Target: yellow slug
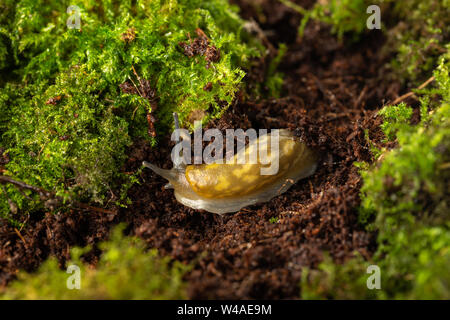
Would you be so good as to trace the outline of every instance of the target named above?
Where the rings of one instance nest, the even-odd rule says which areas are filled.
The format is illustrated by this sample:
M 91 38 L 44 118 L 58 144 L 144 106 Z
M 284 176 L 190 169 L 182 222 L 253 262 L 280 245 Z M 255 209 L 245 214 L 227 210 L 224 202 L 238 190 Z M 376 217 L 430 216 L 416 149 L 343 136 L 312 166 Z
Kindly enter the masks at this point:
M 312 175 L 316 168 L 316 160 L 313 152 L 304 144 L 300 142 L 286 129 L 279 129 L 278 152 L 272 152 L 271 138 L 271 134 L 262 135 L 258 139 L 252 140 L 246 148 L 241 150 L 234 156 L 233 161 L 221 161 L 217 163 L 197 165 L 189 165 L 169 170 L 159 168 L 147 162 L 143 164 L 169 181 L 168 187 L 174 187 L 176 199 L 181 203 L 195 209 L 202 209 L 214 213 L 221 214 L 237 211 L 244 207 L 258 203 L 266 202 L 288 190 L 298 180 Z M 252 152 L 257 152 L 257 162 L 251 163 L 239 164 L 238 160 L 245 155 L 247 163 Z M 264 148 L 267 156 L 261 159 L 261 151 L 256 151 L 258 147 Z M 264 170 L 268 171 L 271 167 L 277 169 L 273 174 L 261 174 Z

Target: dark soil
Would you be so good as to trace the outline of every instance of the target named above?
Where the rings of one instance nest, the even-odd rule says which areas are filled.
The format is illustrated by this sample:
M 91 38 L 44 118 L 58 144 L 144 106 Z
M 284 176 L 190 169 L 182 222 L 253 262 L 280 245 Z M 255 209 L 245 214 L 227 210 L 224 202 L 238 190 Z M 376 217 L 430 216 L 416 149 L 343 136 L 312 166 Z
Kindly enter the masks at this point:
M 318 153 L 320 158 L 318 170 L 312 177 L 300 181 L 287 192 L 267 203 L 246 208 L 236 213 L 223 216 L 192 210 L 176 202 L 173 191 L 163 189 L 165 181 L 146 169 L 142 176 L 143 183 L 130 189 L 129 195 L 133 202 L 129 208 L 104 212 L 86 210 L 63 215 L 48 214 L 30 217 L 24 230 L 16 230 L 5 222 L 0 223 L 0 284 L 6 284 L 13 278 L 19 269 L 34 270 L 50 255 L 56 255 L 62 264 L 69 258 L 69 249 L 75 245 L 95 244 L 106 238 L 111 227 L 119 222 L 126 222 L 129 226 L 127 231 L 140 237 L 162 254 L 193 265 L 193 269 L 186 277 L 190 298 L 298 298 L 300 293 L 299 282 L 303 266 L 316 268 L 327 251 L 336 262 L 343 262 L 357 251 L 367 258 L 375 251 L 375 235 L 366 232 L 358 223 L 359 190 L 362 182 L 354 161 L 373 161 L 365 134 L 368 129 L 370 139 L 377 143 L 381 142 L 380 121 L 374 114 L 386 101 L 396 99 L 401 88 L 399 84 L 387 80 L 386 59 L 381 57 L 380 50 L 384 41 L 381 33 L 372 32 L 356 43 L 338 42 L 325 25 L 309 22 L 303 40 L 297 39 L 296 32 L 301 16 L 276 1 L 260 0 L 264 12 L 257 12 L 251 4 L 256 1 L 242 0 L 236 2 L 242 7 L 244 17 L 256 20 L 267 35 L 267 39 L 276 47 L 279 42 L 288 43 L 289 49 L 279 69 L 285 73 L 284 98 L 260 101 L 239 98 L 222 119 L 210 125 L 220 128 L 289 128 Z M 166 168 L 171 168 L 169 137 L 161 137 L 161 144 L 156 149 L 143 142 L 136 142 L 132 148 L 125 170 L 134 171 L 146 160 Z M 264 73 L 260 70 L 251 70 L 248 78 L 249 82 L 257 80 Z M 101 251 L 94 249 L 86 258 L 87 262 L 95 263 Z M 268 220 L 273 217 L 279 218 L 275 224 Z M 305 1 L 301 4 L 308 7 L 311 1 Z

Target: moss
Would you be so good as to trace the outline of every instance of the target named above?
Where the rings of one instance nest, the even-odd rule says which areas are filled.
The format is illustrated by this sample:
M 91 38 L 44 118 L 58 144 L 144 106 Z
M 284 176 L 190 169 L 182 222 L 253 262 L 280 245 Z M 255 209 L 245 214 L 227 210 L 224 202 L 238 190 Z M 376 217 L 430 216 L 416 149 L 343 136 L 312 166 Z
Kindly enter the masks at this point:
M 84 66 L 71 68 L 64 74 L 59 74 L 54 84 L 47 87 L 43 93 L 32 92 L 19 98 L 22 103 L 17 104 L 6 102 L 11 108 L 11 116 L 7 122 L 8 128 L 4 134 L 2 143 L 6 146 L 10 161 L 6 166 L 5 174 L 63 195 L 70 190 L 70 194 L 101 202 L 106 191 L 116 186 L 111 182 L 122 176 L 116 168 L 120 167 L 125 157 L 125 149 L 131 142 L 128 132 L 128 124 L 125 119 L 114 115 L 112 105 L 98 100 L 98 94 L 106 88 L 107 84 L 97 72 L 87 73 Z M 56 105 L 46 102 L 54 97 L 60 97 Z M 15 88 L 8 85 L 8 89 L 15 90 Z
M 412 115 L 413 109 L 404 103 L 394 106 L 389 106 L 384 108 L 378 112 L 385 120 L 381 127 L 382 130 L 385 135 L 387 140 L 394 140 L 395 136 L 398 131 L 406 130 L 410 127 L 408 125 Z
M 392 60 L 392 64 L 397 75 L 403 80 L 418 82 L 423 81 L 429 73 L 437 67 L 438 59 L 441 55 L 448 51 L 448 47 L 446 47 L 450 40 L 450 17 L 448 14 L 450 7 L 450 2 L 447 0 L 442 0 L 426 1 L 414 0 L 401 3 L 397 1 L 390 0 L 385 2 L 390 6 L 388 8 L 393 15 L 393 20 L 397 22 L 388 30 L 388 40 L 385 47 L 387 51 L 396 53 L 396 57 Z
M 182 122 L 192 113 L 201 110 L 205 121 L 221 115 L 231 103 L 240 87 L 244 73 L 242 68 L 248 65 L 251 58 L 260 55 L 258 44 L 242 32 L 243 22 L 226 0 L 103 1 L 85 0 L 74 3 L 69 1 L 24 0 L 18 1 L 7 0 L 1 4 L 3 10 L 0 16 L 0 69 L 8 70 L 8 80 L 0 84 L 0 146 L 9 156 L 10 162 L 5 165 L 3 174 L 55 193 L 67 200 L 94 201 L 101 204 L 107 199 L 118 200 L 124 196 L 113 196 L 122 184 L 127 186 L 133 178 L 120 172 L 126 156 L 126 150 L 134 140 L 144 138 L 156 146 L 158 136 L 163 135 L 172 125 L 172 111 L 178 111 Z M 26 193 L 35 200 L 30 200 L 12 186 L 6 186 L 0 193 L 1 215 L 11 218 L 11 201 L 17 205 L 20 213 L 33 212 L 43 206 L 35 195 Z M 192 41 L 199 27 L 205 33 L 210 46 L 218 49 L 221 54 L 212 61 L 201 55 L 187 57 L 180 43 Z M 66 12 L 69 5 L 77 5 L 80 9 L 81 29 L 68 29 L 67 22 L 70 16 Z M 157 121 L 149 124 L 147 120 L 148 113 Z M 128 85 L 137 91 L 124 90 L 122 84 Z M 203 90 L 210 82 L 212 90 Z M 122 188 L 122 195 L 127 191 Z
M 267 88 L 267 96 L 270 97 L 279 98 L 281 94 L 283 82 L 283 74 L 277 71 L 277 69 L 288 49 L 288 47 L 284 44 L 279 44 L 278 52 L 274 59 L 270 63 L 267 72 L 265 85 Z
M 302 14 L 303 18 L 299 28 L 300 38 L 309 20 L 314 19 L 330 25 L 334 33 L 342 40 L 355 40 L 360 39 L 372 30 L 367 30 L 367 20 L 369 16 L 366 11 L 370 5 L 377 5 L 381 8 L 380 16 L 382 29 L 386 36 L 386 43 L 383 50 L 385 56 L 393 56 L 391 64 L 395 76 L 402 81 L 416 83 L 424 80 L 428 74 L 437 67 L 438 58 L 448 51 L 447 44 L 450 40 L 450 17 L 448 13 L 450 6 L 449 0 L 436 0 L 428 1 L 414 0 L 403 2 L 392 0 L 332 0 L 318 1 L 311 9 L 307 10 L 288 0 L 281 0 L 288 6 Z
M 244 74 L 239 68 L 259 52 L 241 43 L 242 22 L 226 1 L 177 1 L 151 1 L 137 1 L 134 5 L 132 1 L 84 1 L 79 4 L 81 11 L 81 29 L 67 29 L 66 22 L 68 16 L 65 12 L 70 2 L 20 1 L 16 6 L 16 20 L 10 25 L 11 36 L 16 54 L 28 58 L 19 60 L 23 78 L 38 81 L 52 79 L 56 72 L 76 64 L 85 64 L 86 72 L 101 71 L 103 80 L 117 88 L 119 84 L 133 76 L 132 65 L 137 69 L 140 76 L 150 80 L 159 98 L 159 110 L 160 122 L 167 124 L 172 110 L 178 110 L 183 120 L 194 108 L 206 110 L 212 108 L 212 117 L 223 111 L 217 100 L 230 103 Z M 194 37 L 196 28 L 202 28 L 210 40 L 221 52 L 221 59 L 210 69 L 205 68 L 207 62 L 201 57 L 189 58 L 184 55 L 179 45 L 180 41 L 188 41 L 189 34 Z M 132 41 L 124 41 L 123 34 L 131 29 L 134 29 L 135 37 Z M 203 91 L 204 86 L 211 81 L 215 88 L 210 92 Z
M 322 271 L 305 278 L 302 284 L 303 295 L 307 297 L 316 296 L 338 298 L 346 298 L 350 296 L 359 298 L 450 299 L 450 277 L 447 271 L 450 260 L 450 224 L 449 215 L 450 184 L 450 61 L 448 56 L 440 58 L 439 66 L 435 72 L 437 87 L 421 91 L 421 121 L 416 125 L 410 125 L 411 109 L 404 104 L 385 107 L 380 113 L 385 119 L 382 127 L 388 138 L 397 140 L 398 148 L 384 152 L 382 162 L 361 171 L 364 182 L 361 192 L 360 220 L 369 228 L 378 232 L 378 248 L 370 263 L 378 265 L 381 270 L 381 290 L 368 290 L 365 284 L 366 275 L 364 271 L 369 262 L 353 260 L 341 266 L 334 265 L 330 260 L 326 261 L 322 267 Z
M 80 268 L 80 289 L 68 289 L 67 284 L 69 277 L 74 275 L 60 269 L 56 260 L 52 258 L 46 261 L 36 273 L 30 274 L 23 272 L 19 273 L 18 280 L 11 284 L 9 288 L 0 294 L 0 299 L 148 299 L 186 299 L 185 283 L 181 280 L 183 276 L 190 268 L 178 262 L 169 262 L 170 258 L 161 258 L 155 250 L 146 251 L 144 245 L 139 239 L 122 235 L 122 228 L 118 227 L 112 232 L 111 239 L 100 246 L 103 252 L 95 269 L 83 263 L 79 257 L 89 248 L 82 249 L 78 248 L 71 249 L 72 259 L 66 266 L 75 265 Z
M 305 27 L 310 20 L 316 20 L 331 25 L 333 33 L 337 35 L 339 39 L 343 39 L 344 35 L 351 33 L 355 35 L 358 35 L 364 32 L 366 28 L 366 21 L 368 17 L 366 10 L 368 6 L 374 4 L 374 1 L 358 0 L 330 0 L 318 1 L 312 8 L 308 10 L 289 0 L 281 0 L 282 3 L 302 14 L 303 18 L 300 24 L 298 32 L 300 37 L 302 37 Z
M 269 220 L 269 221 L 271 224 L 275 224 L 279 222 L 279 218 L 277 217 L 271 217 Z
M 344 264 L 335 264 L 327 254 L 317 270 L 306 268 L 302 270 L 301 289 L 301 299 L 308 299 L 371 299 L 375 298 L 377 294 L 377 290 L 368 290 L 366 285 L 367 277 L 367 267 L 371 264 L 359 255 Z

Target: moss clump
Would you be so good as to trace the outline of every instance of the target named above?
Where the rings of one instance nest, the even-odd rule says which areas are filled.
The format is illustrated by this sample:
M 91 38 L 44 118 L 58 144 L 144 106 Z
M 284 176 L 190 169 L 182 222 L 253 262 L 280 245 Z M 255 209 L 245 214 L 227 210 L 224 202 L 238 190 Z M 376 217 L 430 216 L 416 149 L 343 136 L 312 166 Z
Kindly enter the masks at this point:
M 308 10 L 289 0 L 281 0 L 282 3 L 302 14 L 303 18 L 299 27 L 299 36 L 302 37 L 305 27 L 310 20 L 317 20 L 328 24 L 332 26 L 332 33 L 333 31 L 341 40 L 345 34 L 352 33 L 358 35 L 364 32 L 366 28 L 366 21 L 368 16 L 366 13 L 366 8 L 370 5 L 374 4 L 374 1 L 369 2 L 365 0 L 329 0 L 319 1 L 312 7 L 314 8 Z
M 414 0 L 401 2 L 393 0 L 326 0 L 317 2 L 312 9 L 308 10 L 288 0 L 280 0 L 285 4 L 300 13 L 304 16 L 299 28 L 300 38 L 309 20 L 314 19 L 330 25 L 334 33 L 341 39 L 357 39 L 372 31 L 367 29 L 367 19 L 371 16 L 367 12 L 367 8 L 372 5 L 377 5 L 381 8 L 380 15 L 381 25 L 387 39 L 384 49 L 385 56 L 394 56 L 391 63 L 396 77 L 403 81 L 414 82 L 424 81 L 424 77 L 437 67 L 438 57 L 447 52 L 446 44 L 450 41 L 450 16 L 448 12 L 450 8 L 449 0 L 438 0 L 428 1 Z
M 29 81 L 49 81 L 56 77 L 57 73 L 74 65 L 85 65 L 87 74 L 93 71 L 101 72 L 102 78 L 112 85 L 117 97 L 119 84 L 133 77 L 132 69 L 133 65 L 141 77 L 149 80 L 156 91 L 159 98 L 158 114 L 161 122 L 170 119 L 171 111 L 177 110 L 184 119 L 194 109 L 211 109 L 211 116 L 216 116 L 223 111 L 223 102 L 230 103 L 244 74 L 238 67 L 246 64 L 250 57 L 257 55 L 257 51 L 248 47 L 241 42 L 241 34 L 242 22 L 226 1 L 218 0 L 208 1 L 164 0 L 158 1 L 83 1 L 79 2 L 81 29 L 69 29 L 66 24 L 68 17 L 66 10 L 71 3 L 67 1 L 53 2 L 24 0 L 14 4 L 15 18 L 6 28 L 8 28 L 22 79 Z M 194 37 L 197 28 L 202 29 L 212 44 L 221 51 L 221 57 L 210 69 L 205 68 L 208 62 L 200 57 L 190 59 L 184 55 L 179 43 Z M 213 83 L 213 91 L 202 90 L 209 81 Z M 122 100 L 119 106 L 125 106 Z
M 0 26 L 0 72 L 8 74 L 0 84 L 0 146 L 10 159 L 1 169 L 3 174 L 55 193 L 66 200 L 74 199 L 104 203 L 106 199 L 120 200 L 120 185 L 128 185 L 133 178 L 119 172 L 126 157 L 125 150 L 135 139 L 145 138 L 155 145 L 158 137 L 172 125 L 171 113 L 177 110 L 182 121 L 189 118 L 190 113 L 202 113 L 204 121 L 221 115 L 234 98 L 244 74 L 241 68 L 248 64 L 250 58 L 258 55 L 260 51 L 252 44 L 245 44 L 241 20 L 226 0 L 90 1 L 7 0 L 1 3 Z M 11 218 L 11 212 L 29 213 L 42 206 L 39 198 L 28 191 L 26 196 L 10 185 L 0 190 L 1 216 Z M 202 30 L 210 47 L 218 50 L 214 59 L 199 55 L 188 57 L 179 43 L 191 44 L 198 29 Z M 66 22 L 72 18 L 66 11 L 69 5 L 77 5 L 80 10 L 80 29 L 68 27 Z M 203 89 L 209 84 L 210 91 Z
M 358 255 L 344 264 L 335 264 L 327 254 L 322 262 L 319 266 L 318 270 L 312 270 L 306 268 L 302 270 L 301 289 L 301 299 L 349 299 L 353 300 L 358 299 L 371 299 L 375 298 L 377 294 L 377 290 L 368 290 L 366 283 L 368 276 L 367 267 L 371 264 Z
M 170 262 L 170 258 L 159 257 L 156 250 L 146 251 L 143 243 L 138 238 L 122 236 L 122 227 L 117 227 L 112 233 L 110 240 L 100 245 L 103 252 L 95 269 L 81 262 L 80 255 L 87 250 L 78 248 L 72 249 L 72 260 L 66 266 L 75 265 L 80 268 L 80 289 L 69 290 L 67 286 L 68 279 L 73 275 L 59 268 L 56 259 L 48 259 L 35 274 L 29 274 L 23 272 L 19 273 L 18 280 L 10 285 L 7 290 L 0 294 L 0 299 L 134 299 L 186 299 L 185 285 L 182 280 L 183 276 L 190 268 L 178 262 Z
M 390 26 L 388 33 L 388 40 L 385 46 L 388 52 L 394 52 L 396 55 L 392 62 L 394 69 L 401 79 L 416 82 L 424 81 L 424 77 L 437 67 L 437 63 L 439 56 L 449 51 L 447 45 L 450 41 L 450 16 L 448 13 L 450 9 L 450 2 L 447 0 L 440 0 L 426 1 L 414 0 L 403 2 L 391 0 L 382 2 L 385 6 L 384 12 L 388 12 L 394 16 L 390 20 L 395 21 L 394 25 Z
M 91 199 L 101 202 L 106 192 L 115 187 L 113 180 L 125 181 L 126 177 L 118 171 L 125 158 L 125 147 L 132 143 L 128 132 L 128 124 L 124 118 L 116 116 L 111 105 L 99 102 L 99 94 L 107 88 L 107 83 L 97 72 L 91 71 L 88 75 L 84 66 L 72 68 L 65 73 L 60 73 L 55 80 L 55 84 L 47 86 L 42 93 L 36 86 L 30 85 L 19 93 L 16 85 L 6 85 L 0 100 L 4 106 L 10 106 L 10 117 L 7 122 L 8 129 L 3 134 L 2 145 L 5 146 L 10 160 L 6 166 L 5 174 L 45 189 L 54 191 L 57 195 Z M 31 209 L 31 203 L 23 198 L 21 193 L 17 193 L 12 186 L 8 186 L 8 196 L 19 205 L 20 209 Z M 48 101 L 58 96 L 59 101 L 54 104 Z
M 373 230 L 378 230 L 378 248 L 371 263 L 379 266 L 381 270 L 381 290 L 367 290 L 365 268 L 370 263 L 355 260 L 341 266 L 336 266 L 328 260 L 322 267 L 322 272 L 305 279 L 302 285 L 303 295 L 307 297 L 316 296 L 338 298 L 352 297 L 361 298 L 450 299 L 450 276 L 447 270 L 450 263 L 450 193 L 450 65 L 448 57 L 442 57 L 435 73 L 437 88 L 421 91 L 421 119 L 419 124 L 413 126 L 409 122 L 412 112 L 411 108 L 403 104 L 385 107 L 380 113 L 386 119 L 382 127 L 388 139 L 396 139 L 399 148 L 384 153 L 383 161 L 362 172 L 364 184 L 361 190 L 362 198 L 360 220 Z
M 366 21 L 368 16 L 366 10 L 370 4 L 366 1 L 356 0 L 358 1 L 346 0 L 329 0 L 322 3 L 315 7 L 316 15 L 313 15 L 313 18 L 317 17 L 333 26 L 332 31 L 337 34 L 339 38 L 343 37 L 345 33 L 352 32 L 359 34 L 366 30 Z

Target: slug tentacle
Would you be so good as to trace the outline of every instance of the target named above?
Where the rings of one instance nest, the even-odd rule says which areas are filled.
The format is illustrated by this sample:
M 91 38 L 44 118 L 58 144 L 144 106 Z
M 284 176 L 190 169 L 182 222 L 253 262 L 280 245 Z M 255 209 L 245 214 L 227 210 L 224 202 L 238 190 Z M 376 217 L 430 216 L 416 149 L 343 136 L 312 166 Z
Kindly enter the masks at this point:
M 144 160 L 143 165 L 146 167 L 150 169 L 167 180 L 171 183 L 177 181 L 177 175 L 176 171 L 172 170 L 163 169 L 156 166 Z
M 160 168 L 144 160 L 143 165 L 144 166 L 150 169 L 160 176 L 169 181 L 165 186 L 166 189 L 170 189 L 172 188 L 176 190 L 182 190 L 186 193 L 186 189 L 189 189 L 188 183 L 185 177 L 185 168 L 173 168 L 169 170 Z

